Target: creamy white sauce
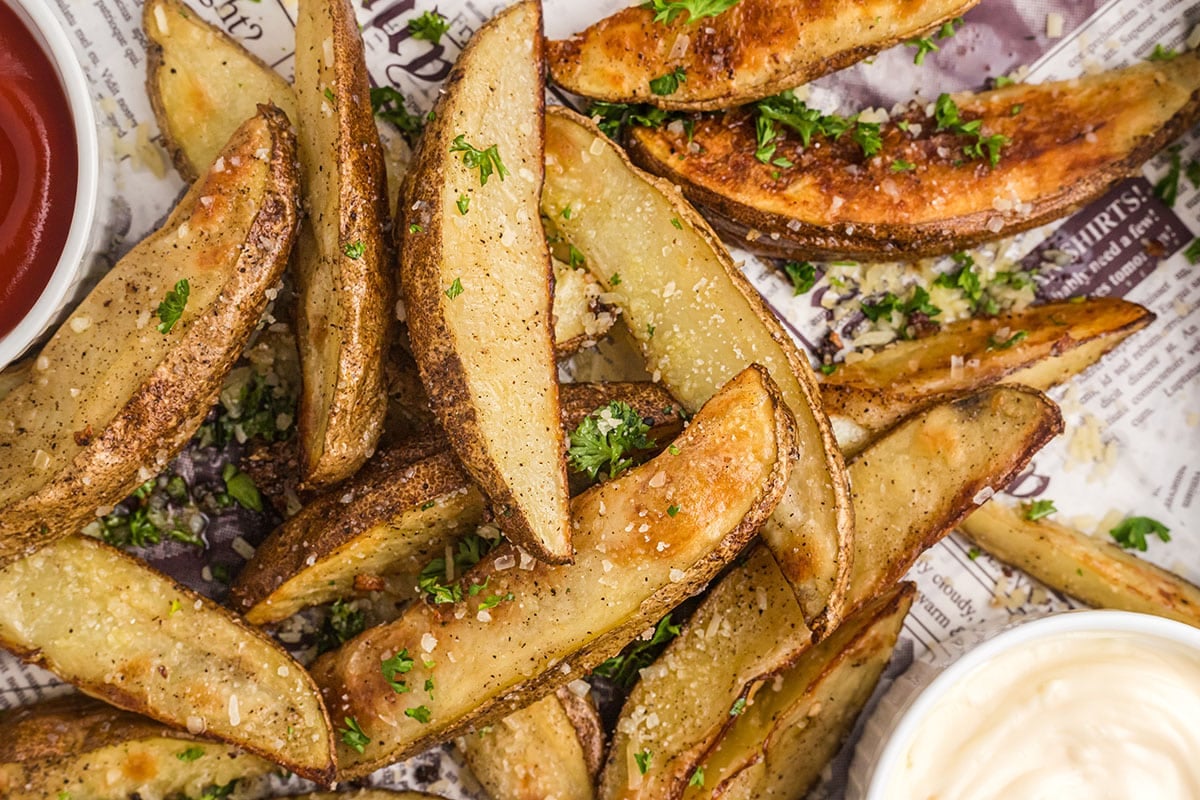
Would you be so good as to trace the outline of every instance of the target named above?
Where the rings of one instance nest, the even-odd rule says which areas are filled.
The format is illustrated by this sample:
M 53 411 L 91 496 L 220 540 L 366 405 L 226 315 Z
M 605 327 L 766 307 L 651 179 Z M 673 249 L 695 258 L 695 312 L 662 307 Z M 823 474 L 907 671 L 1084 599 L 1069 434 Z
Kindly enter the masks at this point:
M 1142 634 L 1072 633 L 1020 646 L 975 669 L 939 700 L 916 731 L 905 756 L 898 761 L 885 797 L 896 800 L 1124 800 L 1135 797 L 1168 800 L 1200 798 L 1200 655 L 1174 642 Z

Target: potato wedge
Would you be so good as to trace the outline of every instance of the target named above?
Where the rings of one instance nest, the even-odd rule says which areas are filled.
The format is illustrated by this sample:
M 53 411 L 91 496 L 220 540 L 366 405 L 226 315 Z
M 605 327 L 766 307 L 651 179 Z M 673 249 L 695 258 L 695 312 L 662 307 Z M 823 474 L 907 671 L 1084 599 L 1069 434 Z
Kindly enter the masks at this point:
M 89 798 L 166 797 L 178 794 L 198 797 L 207 787 L 228 785 L 231 781 L 257 777 L 276 769 L 270 762 L 227 745 L 207 741 L 81 695 L 72 695 L 0 713 L 0 793 L 9 800 L 43 800 L 56 797 Z
M 334 772 L 331 728 L 320 696 L 307 672 L 276 643 L 219 605 L 181 586 L 132 557 L 89 537 L 71 536 L 0 570 L 0 645 L 29 662 L 44 667 L 88 694 L 170 725 L 227 742 L 268 759 L 314 781 L 329 782 Z
M 1022 570 L 1049 587 L 1096 607 L 1141 612 L 1169 618 L 1200 627 L 1200 588 L 1177 575 L 1115 545 L 1048 519 L 1030 521 L 1013 509 L 992 501 L 977 510 L 957 526 L 974 543 L 998 559 Z
M 382 149 L 371 106 L 361 33 L 350 0 L 301 0 L 296 25 L 296 60 L 297 126 L 307 218 L 301 231 L 295 263 L 299 303 L 296 326 L 304 378 L 297 419 L 303 484 L 308 488 L 327 487 L 353 474 L 373 452 L 381 434 L 386 407 L 383 373 L 384 348 L 394 306 L 389 247 L 383 233 L 389 219 Z
M 280 110 L 265 106 L 240 128 L 224 151 L 225 166 L 209 171 L 184 198 L 162 227 L 134 248 L 97 285 L 40 352 L 31 377 L 0 401 L 0 565 L 81 529 L 99 507 L 118 503 L 148 476 L 160 471 L 196 432 L 267 305 L 266 292 L 280 279 L 293 243 L 298 217 L 295 141 Z M 156 329 L 154 313 L 184 285 L 190 290 L 177 322 Z
M 685 12 L 670 22 L 655 22 L 656 12 L 640 5 L 621 10 L 568 40 L 547 42 L 551 79 L 571 92 L 602 100 L 624 103 L 648 103 L 665 109 L 698 111 L 725 108 L 754 101 L 800 85 L 850 65 L 898 43 L 936 29 L 973 7 L 979 0 L 938 0 L 929 3 L 906 0 L 875 0 L 851 5 L 835 0 L 810 1 L 794 0 L 742 0 L 716 17 L 693 20 Z M 687 78 L 671 94 L 654 93 L 650 81 L 681 68 Z
M 844 466 L 827 420 L 819 405 L 818 388 L 808 361 L 736 266 L 709 227 L 670 185 L 639 172 L 592 122 L 558 107 L 547 114 L 547 168 L 542 211 L 583 255 L 586 265 L 609 290 L 627 326 L 640 345 L 652 372 L 690 410 L 696 409 L 725 382 L 753 360 L 768 368 L 797 420 L 802 459 L 793 472 L 788 494 L 763 534 L 766 541 L 796 591 L 809 624 L 819 636 L 836 626 L 848 577 L 853 523 Z
M 230 601 L 255 626 L 281 622 L 303 608 L 352 595 L 357 577 L 415 576 L 434 557 L 485 520 L 485 499 L 463 470 L 440 431 L 381 450 L 354 477 L 314 499 L 266 539 L 240 573 L 231 590 Z M 569 384 L 563 386 L 562 425 L 569 432 L 596 409 L 613 400 L 629 403 L 651 427 L 651 437 L 661 442 L 674 436 L 681 427 L 680 409 L 660 387 L 652 384 Z
M 968 514 L 1014 478 L 1040 448 L 1064 429 L 1060 410 L 1041 393 L 1021 387 L 997 386 L 933 407 L 902 423 L 851 462 L 849 468 L 860 535 L 855 538 L 854 565 L 847 608 L 859 608 L 897 584 L 924 550 L 933 545 Z
M 616 314 L 599 299 L 604 289 L 589 271 L 573 268 L 554 258 L 553 263 L 555 280 L 554 284 L 553 305 L 555 349 L 558 359 L 573 353 L 605 336 L 616 321 Z
M 315 662 L 312 670 L 339 722 L 360 726 L 368 738 L 338 748 L 339 779 L 351 779 L 505 715 L 581 675 L 615 653 L 682 600 L 698 591 L 752 539 L 784 492 L 795 449 L 793 421 L 764 369 L 749 367 L 705 405 L 675 444 L 680 455 L 665 453 L 576 498 L 572 504 L 578 548 L 574 566 L 540 564 L 510 544 L 494 549 L 462 579 L 464 602 L 444 605 L 412 603 L 397 621 L 371 629 Z M 404 653 L 414 661 L 403 677 L 411 692 L 395 692 L 380 664 Z
M 770 552 L 758 546 L 741 566 L 735 566 L 712 590 L 675 639 L 650 667 L 646 668 L 624 704 L 602 776 L 599 797 L 604 800 L 675 797 L 682 793 L 699 762 L 735 719 L 733 710 L 743 706 L 763 681 L 796 661 L 812 641 L 796 598 Z
M 384 789 L 372 789 L 368 788 L 347 792 L 320 792 L 289 796 L 279 796 L 274 800 L 440 800 L 440 796 L 410 791 L 399 791 Z
M 795 665 L 783 673 L 777 685 L 762 687 L 704 763 L 702 785 L 689 785 L 681 797 L 691 800 L 702 798 L 778 798 L 782 800 L 799 800 L 807 794 L 841 746 L 872 693 L 893 652 L 901 627 L 916 594 L 914 583 L 902 583 L 845 620 L 833 634 L 803 655 Z
M 544 55 L 541 4 L 524 0 L 501 13 L 477 32 L 454 66 L 447 87 L 422 138 L 406 188 L 405 208 L 413 209 L 402 232 L 401 280 L 416 360 L 438 416 L 464 466 L 487 495 L 507 534 L 538 558 L 555 564 L 572 561 L 564 439 L 558 424 L 558 391 L 551 312 L 552 267 L 538 208 L 543 166 Z
M 167 149 L 181 178 L 191 183 L 213 163 L 238 127 L 256 114 L 258 103 L 272 103 L 284 112 L 293 125 L 297 119 L 295 94 L 287 81 L 221 29 L 206 22 L 180 0 L 146 0 L 142 24 L 147 40 L 147 93 Z
M 983 134 L 1009 137 L 995 166 L 963 153 L 977 138 L 937 129 L 936 120 L 917 107 L 883 125 L 880 155 L 866 160 L 850 135 L 806 149 L 790 130 L 781 140 L 774 157 L 788 159 L 794 168 L 758 161 L 755 112 L 751 107 L 695 120 L 694 138 L 676 128 L 638 128 L 630 132 L 630 153 L 640 165 L 681 185 L 687 197 L 705 209 L 715 227 L 748 249 L 765 254 L 790 257 L 882 260 L 944 254 L 1027 230 L 1063 216 L 1101 195 L 1116 181 L 1138 173 L 1144 161 L 1200 119 L 1200 53 L 1189 52 L 1169 61 L 1144 62 L 1127 68 L 1043 85 L 1017 85 L 956 99 L 963 123 L 981 120 Z M 892 169 L 900 160 L 916 166 L 910 170 Z
M 897 342 L 868 358 L 841 366 L 822 381 L 821 394 L 825 409 L 832 418 L 845 417 L 856 423 L 863 434 L 854 441 L 839 440 L 844 453 L 851 456 L 869 439 L 942 396 L 959 394 L 997 383 L 1020 384 L 1044 391 L 1085 370 L 1130 335 L 1152 323 L 1156 315 L 1139 305 L 1115 298 L 1090 298 L 1080 302 L 1056 302 L 994 317 L 962 320 L 945 325 L 936 333 L 923 339 Z M 996 348 L 995 341 L 1007 342 L 1021 331 L 1028 335 L 1008 348 Z
M 561 698 L 566 690 L 560 689 L 557 693 L 549 695 L 481 730 L 467 734 L 459 740 L 459 748 L 472 772 L 493 800 L 592 800 L 595 796 L 594 783 L 595 773 L 589 769 L 588 754 Z M 602 745 L 603 730 L 598 715 L 587 701 L 570 695 L 574 701 L 591 709 L 591 745 Z

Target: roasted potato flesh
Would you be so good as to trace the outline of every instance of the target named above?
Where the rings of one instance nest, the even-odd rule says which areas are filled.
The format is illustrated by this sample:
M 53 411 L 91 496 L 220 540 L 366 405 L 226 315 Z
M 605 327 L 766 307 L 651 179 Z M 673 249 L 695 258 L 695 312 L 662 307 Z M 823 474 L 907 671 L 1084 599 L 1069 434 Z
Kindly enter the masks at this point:
M 859 535 L 855 539 L 854 565 L 847 607 L 860 607 L 895 585 L 922 553 L 995 492 L 1008 485 L 1039 449 L 1064 429 L 1060 410 L 1042 394 L 1025 388 L 998 386 L 933 407 L 901 424 L 850 463 L 849 470 L 854 493 Z
M 472 772 L 493 800 L 591 800 L 595 797 L 594 774 L 589 771 L 587 752 L 560 698 L 561 690 L 541 699 L 480 730 L 468 734 L 459 741 L 459 748 Z M 599 720 L 593 710 L 592 735 L 603 735 Z
M 101 506 L 117 504 L 150 475 L 162 469 L 191 438 L 216 399 L 225 376 L 240 355 L 267 305 L 267 291 L 279 280 L 293 243 L 298 215 L 294 141 L 283 113 L 265 106 L 232 137 L 220 161 L 197 182 L 160 229 L 141 242 L 104 277 L 41 351 L 27 380 L 0 400 L 0 565 L 56 539 L 80 530 Z M 187 295 L 180 315 L 156 311 L 186 285 Z
M 72 535 L 0 570 L 0 646 L 50 671 L 89 694 L 170 725 L 236 745 L 316 781 L 329 781 L 333 772 L 332 734 L 321 698 L 307 672 L 278 645 L 228 611 L 117 550 L 87 537 Z
M 1093 606 L 1153 614 L 1200 627 L 1200 588 L 1178 576 L 1109 542 L 1098 539 L 1049 519 L 1030 521 L 1016 510 L 991 501 L 973 513 L 958 528 L 974 543 L 998 559 L 1020 569 L 1050 587 Z
M 212 743 L 78 694 L 6 711 L 0 718 L 0 793 L 9 800 L 43 800 L 56 797 L 101 798 L 200 796 L 208 788 L 263 775 L 275 768 L 269 762 L 225 744 Z
M 572 267 L 554 258 L 553 264 L 555 277 L 553 301 L 555 347 L 558 357 L 572 353 L 599 340 L 611 329 L 616 319 L 616 314 L 605 306 L 601 299 L 604 289 L 590 272 Z
M 880 154 L 868 159 L 849 135 L 805 148 L 789 129 L 773 155 L 795 165 L 787 168 L 758 160 L 755 109 L 747 108 L 696 118 L 693 132 L 675 126 L 631 130 L 631 154 L 640 165 L 681 185 L 687 198 L 706 208 L 714 224 L 751 251 L 790 257 L 882 260 L 948 253 L 1045 224 L 1096 198 L 1118 180 L 1136 173 L 1148 158 L 1195 123 L 1200 107 L 1200 53 L 1190 52 L 1168 61 L 1156 61 L 1071 80 L 1037 85 L 1015 85 L 980 94 L 955 96 L 962 123 L 982 121 L 982 136 L 1007 136 L 996 164 L 963 153 L 976 137 L 938 129 L 938 121 L 918 106 L 882 125 Z M 896 163 L 914 164 L 914 169 L 894 170 Z
M 176 168 L 185 181 L 192 182 L 211 165 L 239 126 L 257 113 L 258 103 L 272 103 L 283 111 L 293 124 L 297 119 L 295 94 L 288 82 L 221 29 L 208 23 L 180 0 L 147 0 L 143 9 L 143 26 L 147 39 L 147 91 L 158 125 Z
M 696 20 L 686 12 L 669 22 L 655 22 L 657 12 L 641 5 L 623 9 L 571 39 L 547 43 L 552 80 L 574 93 L 606 101 L 625 103 L 645 103 L 674 110 L 709 110 L 747 103 L 805 83 L 852 64 L 897 43 L 934 30 L 972 8 L 979 0 L 872 0 L 850 5 L 836 0 L 743 0 L 717 16 Z M 669 94 L 652 91 L 651 80 L 681 69 L 686 78 Z
M 478 31 L 457 61 L 432 122 L 425 131 L 407 183 L 405 207 L 412 210 L 402 232 L 401 279 L 416 360 L 438 416 L 464 466 L 488 496 L 508 535 L 537 557 L 557 564 L 571 561 L 565 441 L 559 427 L 558 388 L 551 313 L 551 263 L 538 207 L 543 167 L 544 60 L 540 3 L 525 1 L 510 7 Z
M 875 435 L 942 396 L 961 394 L 1001 382 L 1046 390 L 1083 371 L 1132 334 L 1150 324 L 1156 316 L 1140 305 L 1115 298 L 1093 298 L 1080 301 L 1055 302 L 993 317 L 962 320 L 944 326 L 935 334 L 920 339 L 897 342 L 865 359 L 841 365 L 821 383 L 823 405 L 832 418 L 847 417 L 864 431 L 856 441 L 839 441 L 844 451 L 858 451 L 870 435 Z M 1018 338 L 1016 342 L 1003 348 L 996 345 Z
M 688 787 L 682 796 L 689 800 L 710 797 L 726 800 L 770 797 L 785 800 L 799 800 L 807 794 L 844 741 L 872 693 L 893 652 L 902 625 L 915 596 L 915 585 L 905 582 L 846 619 L 832 635 L 801 656 L 794 666 L 782 673 L 777 684 L 762 686 L 715 750 L 704 761 L 703 781 Z
M 266 539 L 239 575 L 231 591 L 232 604 L 255 626 L 280 622 L 305 607 L 350 596 L 359 577 L 416 576 L 430 560 L 485 520 L 485 498 L 468 478 L 440 432 L 382 449 L 352 478 L 317 497 Z M 562 391 L 562 425 L 568 432 L 599 407 L 614 401 L 627 403 L 651 426 L 651 437 L 660 442 L 679 431 L 681 410 L 664 390 L 654 384 L 616 383 L 612 384 L 566 384 Z
M 303 482 L 309 488 L 322 488 L 351 476 L 373 452 L 381 434 L 386 408 L 383 368 L 385 342 L 393 307 L 391 254 L 383 236 L 388 216 L 383 156 L 372 108 L 361 36 L 351 0 L 301 0 L 296 25 L 296 80 L 299 149 L 307 214 L 295 260 L 299 305 L 296 324 L 304 380 L 297 417 Z
M 699 215 L 679 197 L 675 188 L 633 169 L 622 152 L 585 119 L 560 108 L 547 114 L 547 169 L 542 211 L 584 258 L 587 267 L 604 284 L 655 375 L 690 411 L 696 409 L 724 383 L 753 361 L 768 368 L 796 419 L 802 450 L 787 496 L 764 533 L 765 540 L 796 590 L 806 618 L 818 633 L 836 625 L 848 575 L 853 524 L 844 467 L 827 420 L 820 408 L 815 379 L 807 361 Z
M 700 761 L 729 725 L 733 724 L 736 711 L 759 682 L 794 662 L 812 641 L 793 592 L 770 553 L 762 547 L 756 548 L 743 565 L 734 567 L 709 594 L 668 648 L 644 671 L 625 702 L 602 777 L 599 797 L 605 800 L 679 796 Z M 645 770 L 638 762 L 651 754 Z
M 351 779 L 504 715 L 584 674 L 621 648 L 686 597 L 694 594 L 747 544 L 782 496 L 796 446 L 791 417 L 763 369 L 749 368 L 706 404 L 675 444 L 679 454 L 665 453 L 574 499 L 572 520 L 578 541 L 575 565 L 556 566 L 538 562 L 509 544 L 492 551 L 462 579 L 464 601 L 452 604 L 413 603 L 397 621 L 367 631 L 313 664 L 313 673 L 339 721 L 352 720 L 370 738 L 358 749 L 343 745 L 338 752 L 340 779 Z M 384 674 L 380 664 L 405 652 L 414 663 L 402 676 Z M 413 690 L 399 693 L 387 681 L 399 677 Z

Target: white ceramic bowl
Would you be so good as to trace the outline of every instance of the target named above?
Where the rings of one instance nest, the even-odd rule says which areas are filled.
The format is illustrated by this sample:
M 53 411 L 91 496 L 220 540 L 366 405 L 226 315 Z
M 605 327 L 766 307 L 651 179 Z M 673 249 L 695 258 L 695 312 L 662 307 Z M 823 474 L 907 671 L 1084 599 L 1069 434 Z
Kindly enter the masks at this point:
M 3 0 L 29 28 L 55 67 L 71 111 L 77 144 L 78 176 L 73 217 L 61 256 L 42 293 L 25 317 L 6 335 L 0 338 L 0 369 L 16 360 L 60 320 L 67 305 L 73 302 L 78 288 L 89 272 L 89 260 L 94 242 L 99 201 L 100 165 L 99 142 L 96 119 L 88 82 L 78 57 L 62 23 L 47 0 Z
M 1166 640 L 1200 654 L 1200 629 L 1178 622 L 1144 614 L 1107 610 L 1086 610 L 1049 615 L 1018 618 L 1005 624 L 968 630 L 945 643 L 945 652 L 929 654 L 913 663 L 885 693 L 867 723 L 857 746 L 847 782 L 846 800 L 898 800 L 887 793 L 896 769 L 906 755 L 914 737 L 941 699 L 974 675 L 977 669 L 991 660 L 1036 642 L 1049 640 L 1069 634 L 1127 634 Z

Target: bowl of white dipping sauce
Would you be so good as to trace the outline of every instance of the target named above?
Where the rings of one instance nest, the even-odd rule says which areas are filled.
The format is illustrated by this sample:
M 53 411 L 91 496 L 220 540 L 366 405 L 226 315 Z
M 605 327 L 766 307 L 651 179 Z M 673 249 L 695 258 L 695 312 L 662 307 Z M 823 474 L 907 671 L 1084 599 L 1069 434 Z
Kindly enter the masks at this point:
M 979 633 L 951 644 L 948 652 L 918 661 L 891 686 L 865 728 L 851 771 L 847 797 L 853 800 L 1121 800 L 1132 798 L 1175 800 L 1200 798 L 1200 629 L 1162 618 L 1119 611 L 1082 611 L 1048 616 L 1012 626 L 981 643 Z

